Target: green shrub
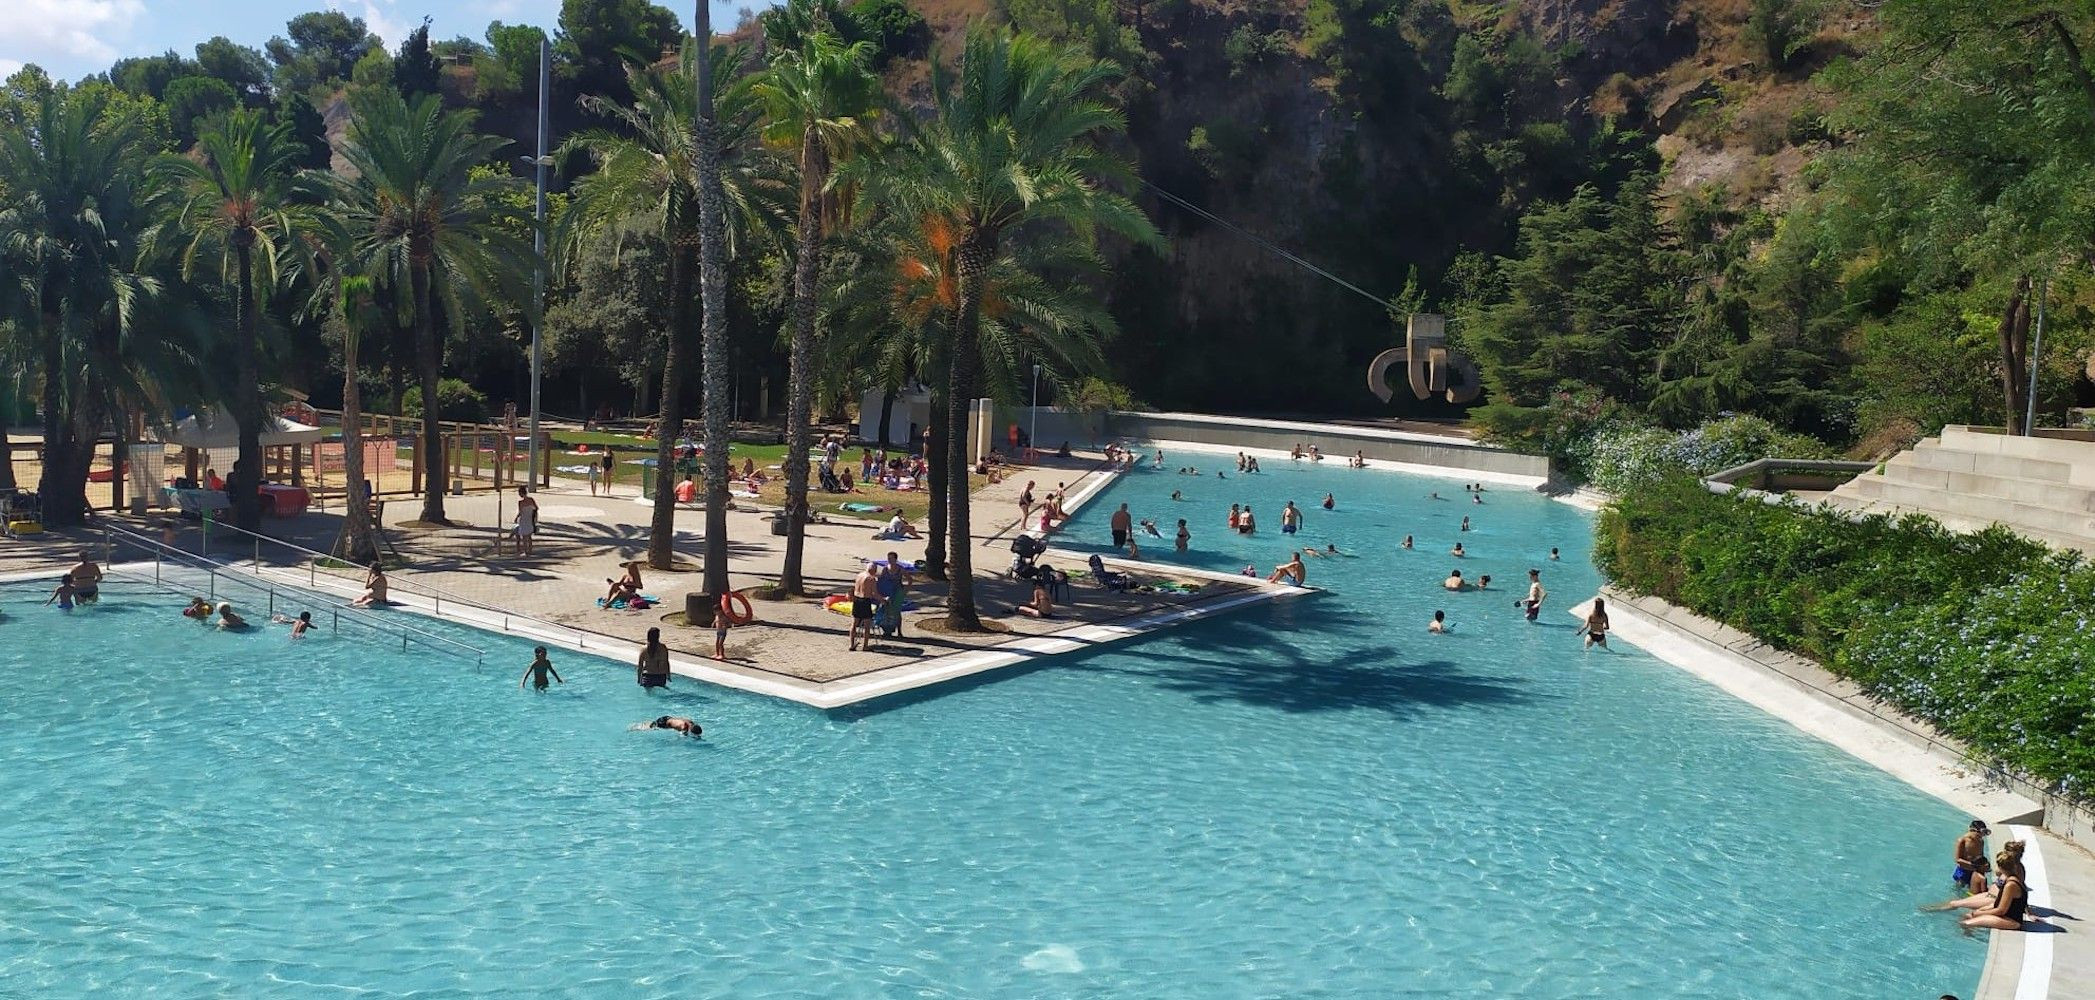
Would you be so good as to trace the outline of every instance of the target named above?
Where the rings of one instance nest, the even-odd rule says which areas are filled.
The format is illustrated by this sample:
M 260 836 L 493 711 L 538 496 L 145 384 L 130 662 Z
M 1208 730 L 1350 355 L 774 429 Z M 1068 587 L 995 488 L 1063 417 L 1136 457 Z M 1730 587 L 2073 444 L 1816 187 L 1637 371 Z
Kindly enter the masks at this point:
M 1868 693 L 1966 742 L 1975 755 L 2078 796 L 2095 781 L 2095 567 L 1998 528 L 1971 534 L 1955 534 L 1926 518 L 1849 517 L 1828 509 L 1711 494 L 1692 478 L 1673 477 L 1620 497 L 1602 512 L 1595 561 L 1615 585 L 1628 592 L 1658 596 L 1824 664 Z
M 488 415 L 487 402 L 483 393 L 462 380 L 454 378 L 441 378 L 438 384 L 439 415 L 442 419 L 457 421 L 485 421 Z M 423 415 L 421 386 L 411 386 L 402 393 L 401 408 L 404 417 L 419 418 Z

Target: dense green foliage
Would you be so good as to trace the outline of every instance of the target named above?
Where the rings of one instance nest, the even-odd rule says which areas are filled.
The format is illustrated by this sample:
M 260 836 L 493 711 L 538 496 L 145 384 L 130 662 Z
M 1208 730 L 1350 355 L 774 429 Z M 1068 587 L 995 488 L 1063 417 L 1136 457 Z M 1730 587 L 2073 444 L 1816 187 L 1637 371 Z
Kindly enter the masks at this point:
M 1691 479 L 1675 478 L 1617 499 L 1601 516 L 1595 560 L 1615 585 L 1634 593 L 1658 596 L 1820 662 L 1889 704 L 1922 718 L 1967 743 L 1976 755 L 2080 796 L 2095 785 L 2095 591 L 2095 567 L 1997 528 L 1973 534 L 1955 534 L 1926 519 L 1851 518 L 1828 510 L 1711 494 Z

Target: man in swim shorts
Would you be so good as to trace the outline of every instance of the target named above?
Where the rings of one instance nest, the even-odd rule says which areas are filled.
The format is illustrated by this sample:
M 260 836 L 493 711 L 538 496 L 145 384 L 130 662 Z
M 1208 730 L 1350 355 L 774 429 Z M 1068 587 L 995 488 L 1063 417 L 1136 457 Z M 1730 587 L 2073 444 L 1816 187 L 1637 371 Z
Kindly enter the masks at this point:
M 1955 862 L 1952 883 L 1965 892 L 1975 894 L 1987 891 L 1987 874 L 1990 868 L 1987 858 L 1986 837 L 1991 834 L 1988 826 L 1983 820 L 1973 819 L 1966 830 L 1957 840 L 1953 851 Z
M 1293 501 L 1285 502 L 1282 514 L 1282 534 L 1294 534 L 1299 530 L 1300 514 Z
M 1127 503 L 1122 503 L 1111 517 L 1110 524 L 1112 544 L 1115 549 L 1126 549 L 1133 522 Z
M 639 728 L 647 730 L 663 729 L 678 732 L 693 738 L 702 738 L 702 727 L 694 721 L 688 718 L 671 716 L 662 716 Z
M 1525 616 L 1528 621 L 1536 621 L 1543 602 L 1546 597 L 1546 592 L 1539 580 L 1539 570 L 1531 568 L 1528 572 L 1529 586 L 1526 597 L 1521 602 L 1525 609 Z
M 870 650 L 873 625 L 879 601 L 879 577 L 872 564 L 868 562 L 854 580 L 851 603 L 852 621 L 850 633 L 850 651 L 859 651 L 861 637 Z

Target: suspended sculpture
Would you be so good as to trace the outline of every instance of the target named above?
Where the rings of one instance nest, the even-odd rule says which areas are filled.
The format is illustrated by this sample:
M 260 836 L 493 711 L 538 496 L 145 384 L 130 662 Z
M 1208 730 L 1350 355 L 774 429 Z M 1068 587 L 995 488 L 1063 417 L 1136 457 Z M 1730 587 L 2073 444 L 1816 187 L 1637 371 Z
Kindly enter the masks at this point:
M 1372 361 L 1368 370 L 1368 387 L 1384 403 L 1390 402 L 1394 394 L 1384 377 L 1388 368 L 1401 363 L 1407 365 L 1407 378 L 1412 392 L 1420 401 L 1440 392 L 1449 403 L 1466 403 L 1476 398 L 1481 390 L 1477 367 L 1472 360 L 1447 348 L 1444 317 L 1436 314 L 1413 314 L 1408 317 L 1405 346 L 1384 351 Z

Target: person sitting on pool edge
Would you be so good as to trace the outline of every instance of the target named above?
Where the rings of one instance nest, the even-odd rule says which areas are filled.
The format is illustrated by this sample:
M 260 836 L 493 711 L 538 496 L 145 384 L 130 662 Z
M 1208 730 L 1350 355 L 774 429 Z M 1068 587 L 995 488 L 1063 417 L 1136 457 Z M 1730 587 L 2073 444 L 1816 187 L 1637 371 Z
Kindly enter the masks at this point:
M 374 561 L 367 572 L 366 589 L 351 602 L 351 607 L 360 608 L 382 606 L 389 603 L 387 594 L 388 586 L 386 578 L 379 563 Z
M 1294 551 L 1289 562 L 1276 566 L 1274 571 L 1268 578 L 1268 583 L 1279 583 L 1284 581 L 1298 587 L 1306 585 L 1306 566 L 1300 551 Z
M 2024 873 L 2020 862 L 2004 850 L 1995 855 L 1995 864 L 2003 870 L 2004 878 L 1991 906 L 1979 908 L 1970 916 L 1963 919 L 1960 924 L 1967 929 L 2024 930 L 2026 913 L 2029 901 Z
M 1941 903 L 1921 907 L 1921 912 L 1937 912 L 1955 909 L 1981 910 L 1995 906 L 1998 900 L 1998 887 L 2011 872 L 2023 873 L 2024 841 L 2011 840 L 2004 843 L 1998 855 L 2001 861 L 1992 866 L 1997 876 L 1990 888 Z M 1966 887 L 1960 885 L 1956 891 L 1964 892 Z

